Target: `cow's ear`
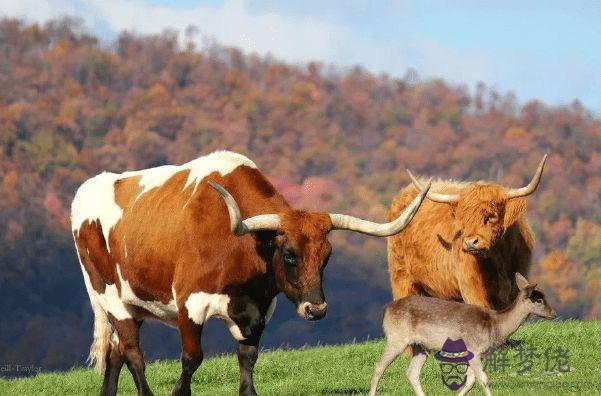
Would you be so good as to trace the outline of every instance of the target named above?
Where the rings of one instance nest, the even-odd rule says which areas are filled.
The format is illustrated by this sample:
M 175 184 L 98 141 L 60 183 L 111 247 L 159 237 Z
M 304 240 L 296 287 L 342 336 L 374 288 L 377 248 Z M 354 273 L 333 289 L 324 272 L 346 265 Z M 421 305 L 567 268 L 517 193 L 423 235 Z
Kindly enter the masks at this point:
M 524 215 L 526 208 L 526 202 L 524 198 L 514 198 L 507 201 L 505 208 L 504 223 L 504 227 L 507 228 L 517 221 L 520 217 Z

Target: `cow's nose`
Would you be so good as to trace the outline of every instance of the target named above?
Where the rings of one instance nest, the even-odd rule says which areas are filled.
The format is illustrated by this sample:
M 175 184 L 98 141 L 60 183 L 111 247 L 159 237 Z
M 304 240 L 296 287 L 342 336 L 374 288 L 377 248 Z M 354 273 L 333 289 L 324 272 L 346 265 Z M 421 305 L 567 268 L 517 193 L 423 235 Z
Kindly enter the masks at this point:
M 323 302 L 325 303 L 317 304 L 309 304 L 305 307 L 306 315 L 309 320 L 316 320 L 320 319 L 324 317 L 327 311 L 327 303 Z
M 467 237 L 464 241 L 464 246 L 465 250 L 475 250 L 479 249 L 478 242 L 479 244 L 479 238 L 476 236 L 468 238 Z

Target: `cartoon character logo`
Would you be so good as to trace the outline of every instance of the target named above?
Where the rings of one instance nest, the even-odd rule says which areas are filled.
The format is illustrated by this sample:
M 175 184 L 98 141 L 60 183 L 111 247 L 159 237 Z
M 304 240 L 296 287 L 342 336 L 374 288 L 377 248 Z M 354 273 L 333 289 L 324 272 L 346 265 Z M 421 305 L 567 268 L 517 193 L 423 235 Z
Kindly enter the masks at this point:
M 435 354 L 435 358 L 440 361 L 441 374 L 442 382 L 450 389 L 455 391 L 462 387 L 466 381 L 469 362 L 474 356 L 473 352 L 468 351 L 463 339 L 453 340 L 447 338 L 443 345 L 442 349 Z

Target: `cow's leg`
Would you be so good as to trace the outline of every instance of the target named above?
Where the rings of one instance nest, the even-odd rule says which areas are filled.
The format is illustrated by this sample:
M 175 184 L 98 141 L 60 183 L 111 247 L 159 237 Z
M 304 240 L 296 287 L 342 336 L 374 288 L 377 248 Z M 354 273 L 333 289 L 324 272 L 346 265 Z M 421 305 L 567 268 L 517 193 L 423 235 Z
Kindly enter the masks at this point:
M 414 286 L 414 280 L 405 268 L 405 263 L 403 262 L 395 268 L 391 268 L 390 271 L 391 286 L 394 300 L 418 294 L 417 290 Z M 413 352 L 411 346 L 407 346 L 404 352 L 405 356 L 412 356 Z
M 517 288 L 512 278 L 505 276 L 505 274 L 499 274 L 498 283 L 499 283 L 497 301 L 494 308 L 498 310 L 507 308 L 512 302 L 515 298 L 517 294 Z
M 180 315 L 178 319 L 178 326 L 180 333 L 182 344 L 182 352 L 181 357 L 182 371 L 179 379 L 172 392 L 172 396 L 187 396 L 191 395 L 191 380 L 194 373 L 202 363 L 203 357 L 201 342 L 202 325 L 195 324 L 187 315 L 187 309 L 185 315 Z
M 109 319 L 119 338 L 119 348 L 121 353 L 128 368 L 132 375 L 137 389 L 138 395 L 144 396 L 153 394 L 147 382 L 145 375 L 145 365 L 142 353 L 139 344 L 139 331 L 142 321 L 137 321 L 132 318 L 117 320 L 109 314 Z
M 120 351 L 117 343 L 111 343 L 107 352 L 106 363 L 103 385 L 100 394 L 102 396 L 114 396 L 117 394 L 119 375 L 124 362 L 124 357 Z
M 390 240 L 389 242 L 388 252 L 389 272 L 393 299 L 398 299 L 416 294 L 416 290 L 413 286 L 414 281 L 408 270 L 408 266 L 402 254 L 398 254 L 394 248 L 390 246 Z
M 395 268 L 390 267 L 390 285 L 392 288 L 392 296 L 394 300 L 419 294 L 415 288 L 413 282 L 413 278 L 406 269 L 406 263 L 399 260 Z M 413 354 L 412 348 L 409 344 L 405 350 L 405 355 L 410 356 Z
M 413 286 L 413 280 L 410 276 L 397 273 L 391 275 L 391 286 L 394 300 L 417 294 L 415 289 Z
M 484 307 L 491 308 L 491 305 L 489 301 L 487 289 L 476 258 L 471 258 L 471 257 L 462 263 L 457 279 L 462 299 L 467 303 Z
M 257 395 L 253 382 L 253 372 L 255 364 L 258 358 L 258 345 L 263 329 L 262 325 L 253 329 L 253 334 L 243 341 L 239 341 L 237 351 L 240 373 L 239 395 Z

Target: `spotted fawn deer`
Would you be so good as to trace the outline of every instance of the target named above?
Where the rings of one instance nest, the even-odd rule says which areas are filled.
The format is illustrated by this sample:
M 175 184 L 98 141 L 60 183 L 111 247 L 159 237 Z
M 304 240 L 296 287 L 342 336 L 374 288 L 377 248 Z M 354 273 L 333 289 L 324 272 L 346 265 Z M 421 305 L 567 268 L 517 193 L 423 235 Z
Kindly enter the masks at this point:
M 549 319 L 556 318 L 555 311 L 549 306 L 543 293 L 520 274 L 516 273 L 515 278 L 519 292 L 512 304 L 506 309 L 499 311 L 463 303 L 422 296 L 412 296 L 394 301 L 384 309 L 383 328 L 387 341 L 383 354 L 376 364 L 369 395 L 374 396 L 380 379 L 389 364 L 409 346 L 413 346 L 412 355 L 406 374 L 407 378 L 417 395 L 424 395 L 419 379 L 421 370 L 429 350 L 441 350 L 447 341 L 462 340 L 467 349 L 466 353 L 448 356 L 465 356 L 469 359 L 465 381 L 459 395 L 465 395 L 472 387 L 477 377 L 487 396 L 491 394 L 487 376 L 483 369 L 482 358 L 489 351 L 502 345 L 514 333 L 530 314 Z

